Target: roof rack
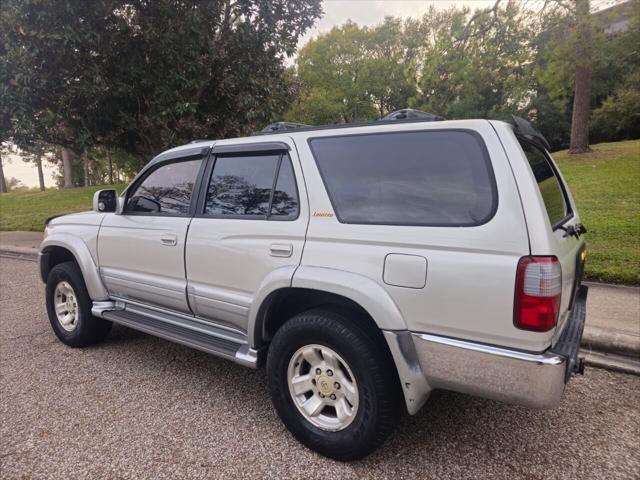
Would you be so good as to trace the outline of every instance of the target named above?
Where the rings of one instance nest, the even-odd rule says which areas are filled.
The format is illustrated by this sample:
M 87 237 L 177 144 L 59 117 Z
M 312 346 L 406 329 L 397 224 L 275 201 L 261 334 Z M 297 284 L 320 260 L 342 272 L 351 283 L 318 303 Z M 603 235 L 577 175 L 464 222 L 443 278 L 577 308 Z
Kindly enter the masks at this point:
M 406 108 L 391 113 L 380 119 L 371 121 L 347 123 L 340 123 L 316 126 L 293 122 L 276 122 L 268 125 L 260 131 L 253 134 L 254 136 L 259 135 L 266 135 L 279 133 L 286 130 L 294 130 L 311 131 L 333 129 L 338 129 L 369 126 L 376 126 L 382 124 L 394 124 L 399 122 L 406 123 L 424 122 L 441 121 L 446 120 L 445 117 L 414 109 Z
M 308 128 L 312 126 L 303 123 L 289 122 L 279 121 L 281 122 L 275 122 L 268 125 L 259 132 L 256 132 L 256 134 L 276 132 L 286 130 L 296 129 L 303 128 Z
M 382 118 L 381 121 L 397 120 L 416 119 L 421 119 L 435 121 L 441 121 L 445 120 L 445 117 L 433 114 L 419 110 L 410 108 L 406 108 L 404 109 L 398 110 L 390 113 Z

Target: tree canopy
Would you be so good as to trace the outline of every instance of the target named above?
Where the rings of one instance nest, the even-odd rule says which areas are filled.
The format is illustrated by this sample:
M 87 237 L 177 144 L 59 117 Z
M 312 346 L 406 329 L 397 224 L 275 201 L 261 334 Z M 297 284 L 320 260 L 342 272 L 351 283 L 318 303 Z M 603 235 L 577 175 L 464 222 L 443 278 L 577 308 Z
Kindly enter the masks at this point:
M 610 33 L 602 14 L 578 17 L 576 5 L 587 5 L 587 0 L 545 2 L 545 8 L 531 11 L 525 3 L 497 0 L 491 9 L 472 10 L 467 8 L 431 9 L 420 19 L 385 18 L 376 26 L 360 26 L 350 21 L 316 37 L 296 53 L 299 39 L 322 14 L 320 0 L 58 0 L 4 0 L 0 12 L 0 142 L 10 140 L 26 151 L 44 148 L 64 161 L 60 183 L 69 186 L 131 176 L 152 156 L 167 148 L 201 138 L 221 138 L 252 133 L 272 121 L 284 119 L 314 124 L 374 120 L 400 108 L 413 107 L 450 118 L 498 118 L 513 113 L 530 118 L 557 149 L 568 146 L 577 76 L 576 44 L 588 42 L 590 78 L 586 108 L 591 111 L 591 137 L 599 142 L 639 137 L 640 78 L 640 0 L 631 0 L 623 5 L 630 20 L 625 31 Z
M 290 92 L 285 77 L 284 59 L 295 52 L 298 39 L 321 14 L 320 0 L 201 0 L 190 2 L 178 0 L 94 0 L 63 0 L 52 2 L 37 0 L 5 0 L 0 18 L 5 72 L 3 120 L 7 111 L 11 120 L 12 138 L 19 145 L 26 145 L 37 140 L 82 152 L 89 145 L 102 144 L 117 147 L 144 159 L 168 147 L 203 137 L 215 138 L 249 132 L 269 120 L 286 106 Z
M 386 19 L 376 27 L 362 26 L 349 22 L 311 41 L 300 51 L 296 65 L 300 95 L 286 114 L 286 120 L 310 123 L 327 123 L 376 119 L 397 108 L 412 107 L 450 118 L 500 118 L 513 113 L 529 117 L 557 148 L 568 146 L 575 81 L 575 43 L 577 37 L 575 11 L 552 1 L 546 9 L 534 13 L 518 2 L 497 3 L 492 9 L 472 11 L 466 8 L 431 9 L 420 19 Z M 592 136 L 601 141 L 638 136 L 637 119 L 631 112 L 640 93 L 637 80 L 640 8 L 628 8 L 628 14 L 632 19 L 627 31 L 613 35 L 606 33 L 595 17 L 590 20 L 590 46 L 593 58 L 592 66 L 591 105 L 595 109 L 591 124 Z M 633 6 L 640 7 L 638 0 L 632 0 Z

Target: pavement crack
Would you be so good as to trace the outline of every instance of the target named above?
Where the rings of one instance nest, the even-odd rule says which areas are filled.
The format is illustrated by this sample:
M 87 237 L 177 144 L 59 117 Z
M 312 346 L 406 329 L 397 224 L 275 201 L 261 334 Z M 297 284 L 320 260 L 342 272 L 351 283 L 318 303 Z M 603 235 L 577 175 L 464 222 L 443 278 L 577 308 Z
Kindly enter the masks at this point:
M 2 337 L 2 340 L 17 340 L 25 338 L 34 338 L 41 335 L 48 334 L 49 333 L 48 329 L 43 331 L 35 333 L 27 334 L 26 334 L 10 337 Z
M 167 368 L 173 363 L 177 361 L 178 359 L 176 355 L 172 355 L 174 356 L 164 364 L 161 369 L 163 371 L 161 372 L 166 372 Z

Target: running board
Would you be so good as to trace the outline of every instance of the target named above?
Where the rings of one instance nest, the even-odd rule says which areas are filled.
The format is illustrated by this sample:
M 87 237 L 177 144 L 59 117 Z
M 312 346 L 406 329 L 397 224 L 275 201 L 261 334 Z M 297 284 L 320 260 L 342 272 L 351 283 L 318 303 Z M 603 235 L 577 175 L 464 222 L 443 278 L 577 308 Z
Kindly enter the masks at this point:
M 249 346 L 244 335 L 185 316 L 180 316 L 128 304 L 119 310 L 115 302 L 94 302 L 91 314 L 111 321 L 152 335 L 197 349 L 223 358 L 232 360 L 239 364 L 256 369 L 259 364 L 259 351 Z

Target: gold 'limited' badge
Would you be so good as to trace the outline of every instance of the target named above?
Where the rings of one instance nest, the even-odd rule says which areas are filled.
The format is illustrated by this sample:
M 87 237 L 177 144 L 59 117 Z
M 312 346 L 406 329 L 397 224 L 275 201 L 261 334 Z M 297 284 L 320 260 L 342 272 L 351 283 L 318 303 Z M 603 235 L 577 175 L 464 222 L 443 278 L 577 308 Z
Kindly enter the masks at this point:
M 313 213 L 314 218 L 315 217 L 333 217 L 334 215 L 334 214 L 330 212 L 317 211 Z

